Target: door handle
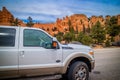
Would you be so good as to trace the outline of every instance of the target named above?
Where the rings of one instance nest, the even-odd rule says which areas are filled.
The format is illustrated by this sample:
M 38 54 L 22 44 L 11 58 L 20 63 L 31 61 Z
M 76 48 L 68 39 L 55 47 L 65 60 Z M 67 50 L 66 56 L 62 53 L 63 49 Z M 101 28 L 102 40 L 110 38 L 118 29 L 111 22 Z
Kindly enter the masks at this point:
M 24 57 L 25 56 L 24 51 L 21 51 L 20 54 L 21 57 Z
M 60 60 L 56 60 L 57 63 L 60 63 L 62 61 Z

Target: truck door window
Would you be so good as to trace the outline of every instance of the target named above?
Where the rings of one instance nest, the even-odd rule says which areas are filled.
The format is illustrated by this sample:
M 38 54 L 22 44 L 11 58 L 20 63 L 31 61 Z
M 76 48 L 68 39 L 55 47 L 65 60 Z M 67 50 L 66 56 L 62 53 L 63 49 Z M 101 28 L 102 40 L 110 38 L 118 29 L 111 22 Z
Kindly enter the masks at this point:
M 52 38 L 42 31 L 38 30 L 29 29 L 25 29 L 24 32 L 24 39 L 23 37 L 24 41 L 23 39 L 24 42 L 23 43 L 25 47 L 43 47 L 49 49 L 53 48 L 52 47 Z
M 0 28 L 0 47 L 4 46 L 2 47 L 6 46 L 5 47 L 7 46 L 10 47 L 14 47 L 15 45 L 15 38 L 16 30 L 12 28 Z

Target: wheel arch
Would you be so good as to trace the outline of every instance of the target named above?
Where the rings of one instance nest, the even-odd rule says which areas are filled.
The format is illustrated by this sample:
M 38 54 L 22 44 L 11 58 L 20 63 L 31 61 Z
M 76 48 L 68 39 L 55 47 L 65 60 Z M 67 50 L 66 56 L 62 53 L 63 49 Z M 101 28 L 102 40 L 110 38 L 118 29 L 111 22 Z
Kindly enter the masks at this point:
M 91 72 L 91 63 L 89 58 L 84 56 L 77 56 L 69 60 L 69 63 L 68 61 L 64 67 L 65 68 L 61 71 L 64 71 L 61 73 L 65 74 L 68 70 L 69 68 L 74 62 L 81 61 L 86 63 L 89 69 L 89 72 Z
M 68 66 L 71 66 L 74 62 L 81 61 L 87 64 L 89 71 L 90 73 L 91 71 L 91 64 L 89 59 L 85 57 L 77 57 L 72 60 L 71 61 Z

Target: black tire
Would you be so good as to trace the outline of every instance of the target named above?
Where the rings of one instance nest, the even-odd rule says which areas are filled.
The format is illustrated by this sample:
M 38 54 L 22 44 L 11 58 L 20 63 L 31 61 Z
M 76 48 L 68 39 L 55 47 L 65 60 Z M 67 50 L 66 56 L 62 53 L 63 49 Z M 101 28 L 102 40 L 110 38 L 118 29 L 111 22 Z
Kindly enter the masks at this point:
M 67 74 L 68 80 L 88 80 L 89 78 L 89 72 L 87 64 L 83 62 L 78 61 L 74 63 L 73 63 L 70 67 L 68 71 L 68 76 Z

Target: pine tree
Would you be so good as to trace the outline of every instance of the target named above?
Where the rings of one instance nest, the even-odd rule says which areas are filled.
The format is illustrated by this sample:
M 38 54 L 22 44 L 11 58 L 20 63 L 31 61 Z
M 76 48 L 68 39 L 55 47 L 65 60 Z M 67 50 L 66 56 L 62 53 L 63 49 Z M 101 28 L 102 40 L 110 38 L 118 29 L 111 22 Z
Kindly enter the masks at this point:
M 32 18 L 29 16 L 27 20 L 28 20 L 27 25 L 28 27 L 32 27 L 34 24 Z
M 10 20 L 11 26 L 19 26 L 20 24 L 19 19 L 17 18 L 14 19 L 16 20 L 12 19 Z
M 91 31 L 91 37 L 93 38 L 94 42 L 94 43 L 99 44 L 99 43 L 103 43 L 105 39 L 105 34 L 106 36 L 105 32 L 104 27 L 102 27 L 99 21 L 97 22 L 96 23 L 92 28 Z

